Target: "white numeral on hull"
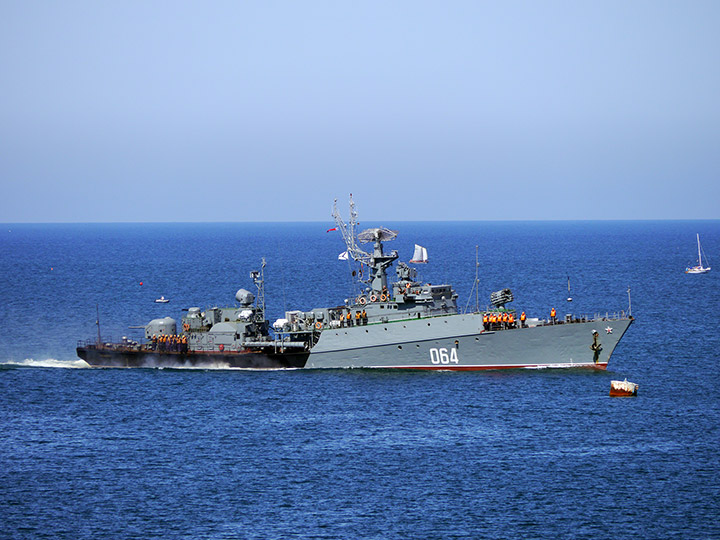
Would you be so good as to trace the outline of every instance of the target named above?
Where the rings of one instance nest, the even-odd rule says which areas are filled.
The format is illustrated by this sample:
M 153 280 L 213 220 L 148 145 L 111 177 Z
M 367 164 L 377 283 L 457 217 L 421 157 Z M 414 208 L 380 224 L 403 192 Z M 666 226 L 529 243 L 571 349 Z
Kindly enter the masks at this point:
M 431 363 L 436 365 L 441 364 L 447 365 L 451 363 L 458 364 L 459 362 L 457 350 L 456 348 L 451 348 L 449 353 L 447 348 L 430 348 L 430 357 Z

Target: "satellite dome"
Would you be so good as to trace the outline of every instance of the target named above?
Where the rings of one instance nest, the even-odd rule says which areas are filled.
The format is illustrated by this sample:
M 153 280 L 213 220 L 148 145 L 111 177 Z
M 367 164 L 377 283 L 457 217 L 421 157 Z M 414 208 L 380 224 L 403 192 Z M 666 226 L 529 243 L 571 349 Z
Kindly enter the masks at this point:
M 243 306 L 247 306 L 251 305 L 254 301 L 254 295 L 250 292 L 244 289 L 239 289 L 235 296 L 236 300 Z

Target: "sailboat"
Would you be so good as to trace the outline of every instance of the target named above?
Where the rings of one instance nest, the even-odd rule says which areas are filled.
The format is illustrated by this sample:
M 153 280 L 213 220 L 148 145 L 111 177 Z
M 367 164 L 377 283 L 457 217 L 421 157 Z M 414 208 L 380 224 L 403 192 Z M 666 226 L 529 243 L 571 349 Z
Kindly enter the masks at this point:
M 408 262 L 417 264 L 420 263 L 428 263 L 428 257 L 427 250 L 425 247 L 415 244 L 415 248 L 414 253 L 412 259 Z
M 567 300 L 568 302 L 572 302 L 572 298 L 570 294 L 570 279 L 568 275 L 567 280 L 568 296 Z
M 699 233 L 697 234 L 698 256 L 698 265 L 691 267 L 686 268 L 685 273 L 690 274 L 700 274 L 709 272 L 712 268 L 703 266 L 702 256 L 703 254 L 699 238 Z M 707 257 L 705 257 L 707 264 Z

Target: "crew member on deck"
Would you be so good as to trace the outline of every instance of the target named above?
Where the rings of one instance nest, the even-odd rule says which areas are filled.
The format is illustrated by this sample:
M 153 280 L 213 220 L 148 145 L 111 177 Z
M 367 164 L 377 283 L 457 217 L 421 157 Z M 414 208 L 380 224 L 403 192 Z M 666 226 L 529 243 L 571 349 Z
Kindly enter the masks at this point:
M 556 311 L 554 307 L 551 309 L 550 316 L 551 316 L 552 324 L 555 324 L 556 322 Z
M 520 318 L 521 328 L 523 328 L 525 327 L 526 315 L 524 311 L 521 314 Z

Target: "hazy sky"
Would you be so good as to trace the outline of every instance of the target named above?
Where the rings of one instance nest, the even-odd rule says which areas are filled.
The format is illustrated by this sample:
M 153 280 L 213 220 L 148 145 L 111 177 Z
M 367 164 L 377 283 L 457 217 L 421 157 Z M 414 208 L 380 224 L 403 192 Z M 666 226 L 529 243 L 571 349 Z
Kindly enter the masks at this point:
M 150 221 L 329 221 L 333 198 L 338 198 L 345 216 L 348 193 L 353 192 L 362 220 L 604 219 L 720 218 L 720 1 L 528 1 L 233 1 L 0 1 L 0 222 Z

